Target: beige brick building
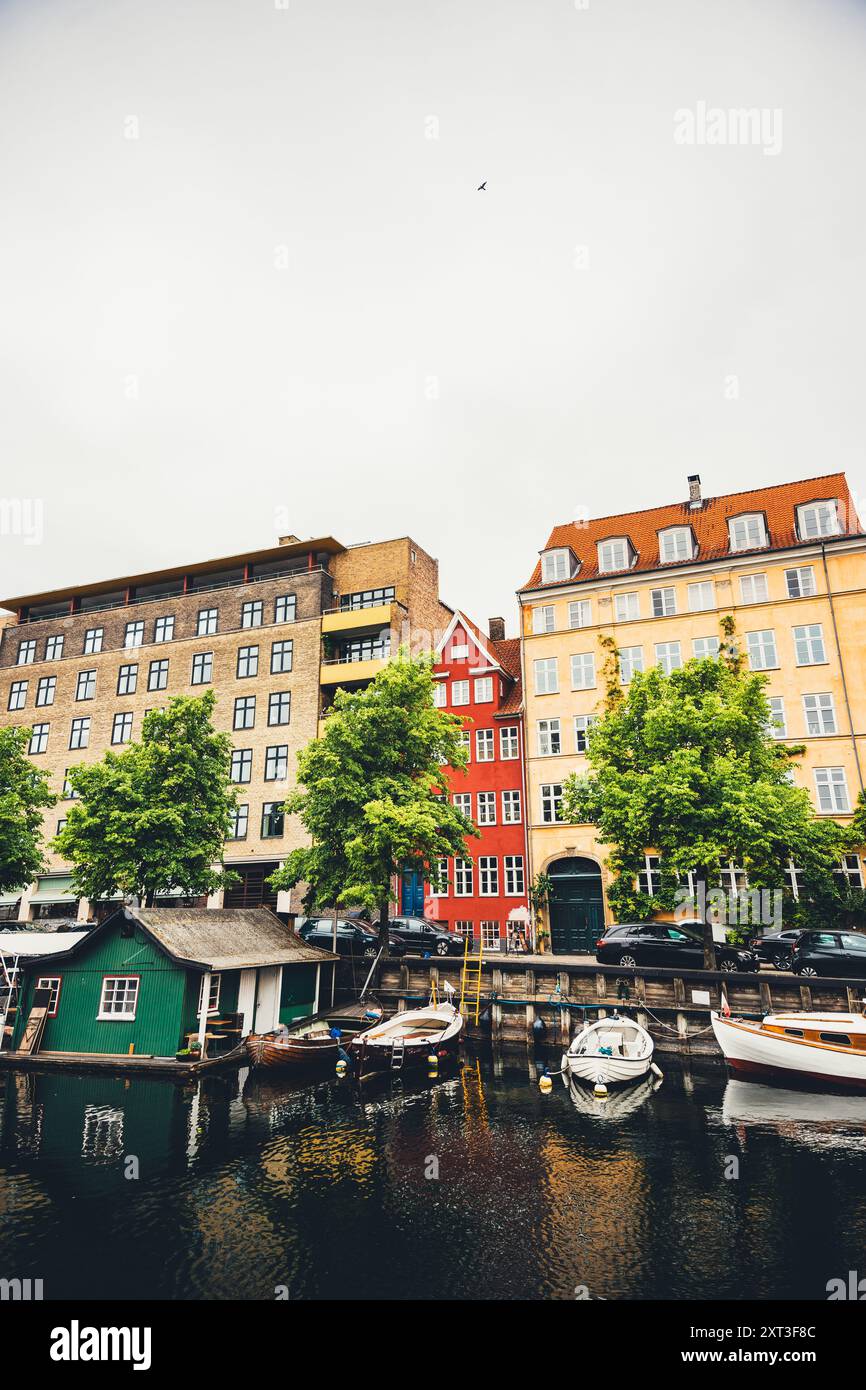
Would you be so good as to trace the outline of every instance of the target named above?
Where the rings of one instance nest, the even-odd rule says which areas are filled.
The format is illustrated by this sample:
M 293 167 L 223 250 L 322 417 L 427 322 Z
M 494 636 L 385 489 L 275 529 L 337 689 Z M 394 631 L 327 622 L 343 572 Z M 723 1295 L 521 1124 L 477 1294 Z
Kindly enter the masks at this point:
M 233 774 L 240 802 L 234 836 L 226 846 L 226 863 L 240 874 L 240 882 L 224 894 L 228 907 L 268 903 L 283 910 L 298 910 L 300 894 L 274 896 L 264 881 L 301 837 L 301 826 L 282 816 L 281 801 L 295 784 L 297 751 L 314 738 L 337 686 L 356 687 L 371 679 L 402 641 L 414 647 L 432 646 L 452 614 L 438 599 L 438 563 L 409 538 L 345 548 L 330 536 L 302 542 L 292 535 L 273 548 L 197 564 L 3 600 L 0 621 L 0 720 L 31 728 L 30 757 L 46 770 L 61 799 L 45 818 L 45 839 L 51 838 L 66 815 L 66 769 L 139 738 L 144 715 L 177 694 L 216 693 L 215 726 L 232 734 Z M 22 919 L 98 916 L 106 906 L 75 899 L 67 866 L 49 854 L 48 873 L 0 901 L 0 917 Z

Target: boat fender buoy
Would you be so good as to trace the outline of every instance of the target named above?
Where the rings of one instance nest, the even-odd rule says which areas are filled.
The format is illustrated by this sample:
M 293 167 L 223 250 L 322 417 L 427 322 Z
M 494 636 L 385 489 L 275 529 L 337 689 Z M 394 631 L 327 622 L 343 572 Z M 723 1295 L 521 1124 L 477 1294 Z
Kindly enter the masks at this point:
M 336 1027 L 330 1027 L 329 1034 L 331 1038 L 339 1042 L 342 1036 L 342 1030 Z
M 433 1053 L 429 1053 L 427 1060 L 428 1066 L 432 1071 L 438 1069 L 438 1063 L 439 1059 L 437 1054 Z
M 544 1093 L 549 1093 L 552 1089 L 552 1081 L 549 1075 L 543 1074 L 539 1080 L 539 1089 Z
M 605 1084 L 601 1082 L 597 1082 L 594 1087 L 594 1095 L 597 1097 L 606 1097 L 608 1094 L 608 1090 Z
M 347 1069 L 347 1062 L 341 1058 L 336 1062 L 336 1074 L 339 1076 L 345 1076 Z
M 663 1079 L 664 1074 L 654 1061 L 650 1065 L 650 1069 L 654 1075 L 660 1079 Z

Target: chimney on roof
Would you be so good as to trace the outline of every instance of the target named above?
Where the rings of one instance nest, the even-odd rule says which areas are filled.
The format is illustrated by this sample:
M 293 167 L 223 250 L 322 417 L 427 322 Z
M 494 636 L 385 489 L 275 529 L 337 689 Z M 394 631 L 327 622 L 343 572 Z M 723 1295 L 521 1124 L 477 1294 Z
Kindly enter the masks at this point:
M 702 505 L 701 488 L 701 483 L 700 474 L 688 475 L 689 495 L 689 503 L 690 509 L 700 509 Z
M 503 618 L 499 617 L 493 617 L 488 619 L 488 629 L 490 641 L 505 641 L 505 623 Z

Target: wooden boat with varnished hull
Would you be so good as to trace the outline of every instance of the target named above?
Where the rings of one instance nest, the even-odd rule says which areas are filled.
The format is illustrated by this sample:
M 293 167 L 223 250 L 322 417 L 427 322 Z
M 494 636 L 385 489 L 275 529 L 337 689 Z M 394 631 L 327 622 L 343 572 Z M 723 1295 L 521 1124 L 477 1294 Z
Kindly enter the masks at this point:
M 264 1034 L 250 1033 L 245 1040 L 248 1057 L 253 1067 L 333 1070 L 339 1058 L 340 1040 L 332 1036 L 330 1024 L 326 1019 L 304 1019 L 289 1028 Z
M 866 1018 L 863 1014 L 806 1012 L 770 1014 L 759 1021 L 728 1016 L 713 1011 L 710 1016 L 714 1033 L 731 1072 L 743 1079 L 771 1080 L 810 1086 L 866 1090 Z
M 428 1067 L 430 1058 L 434 1057 L 437 1066 L 457 1057 L 464 1022 L 463 1015 L 450 1003 L 442 1003 L 400 1013 L 357 1035 L 348 1048 L 358 1079 L 372 1075 Z

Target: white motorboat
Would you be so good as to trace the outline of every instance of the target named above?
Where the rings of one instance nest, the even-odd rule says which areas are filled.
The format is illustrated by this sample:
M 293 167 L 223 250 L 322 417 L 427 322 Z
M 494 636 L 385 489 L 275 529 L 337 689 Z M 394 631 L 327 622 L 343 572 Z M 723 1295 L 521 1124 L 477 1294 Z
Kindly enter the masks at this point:
M 464 1021 L 463 1016 L 452 1004 L 444 1002 L 397 1014 L 385 1022 L 379 1023 L 356 1036 L 349 1049 L 357 1074 L 362 1077 L 371 1073 L 386 1071 L 398 1072 L 410 1067 L 442 1062 L 456 1057 Z
M 771 1014 L 759 1020 L 732 1017 L 721 1013 L 711 1012 L 713 1031 L 730 1069 L 736 1076 L 761 1080 L 782 1078 L 795 1085 L 798 1080 L 811 1085 L 866 1089 L 866 1017 L 862 1014 L 826 1012 L 798 1012 Z
M 562 1067 L 571 1077 L 601 1087 L 626 1084 L 644 1077 L 653 1065 L 654 1044 L 650 1035 L 639 1023 L 615 1013 L 584 1026 L 574 1039 L 562 1059 Z

